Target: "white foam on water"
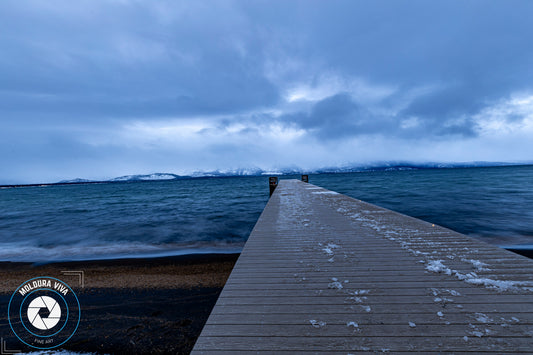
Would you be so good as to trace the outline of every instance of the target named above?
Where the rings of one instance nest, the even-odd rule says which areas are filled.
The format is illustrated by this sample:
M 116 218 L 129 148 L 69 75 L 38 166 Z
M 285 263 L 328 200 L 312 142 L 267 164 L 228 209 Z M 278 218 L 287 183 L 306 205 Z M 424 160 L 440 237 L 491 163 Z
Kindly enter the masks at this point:
M 158 257 L 174 256 L 194 254 L 200 254 L 219 253 L 224 254 L 241 252 L 244 243 L 234 243 L 222 242 L 215 244 L 212 242 L 196 242 L 187 244 L 183 243 L 172 243 L 160 245 L 141 242 L 116 242 L 111 244 L 91 245 L 75 244 L 77 245 L 59 245 L 47 248 L 16 244 L 10 245 L 3 244 L 0 257 L 0 261 L 41 262 L 77 261 L 92 260 L 107 260 L 125 258 L 135 258 Z
M 16 354 L 27 355 L 97 355 L 97 353 L 77 352 L 70 351 L 64 350 L 43 350 L 41 351 L 36 351 L 25 353 L 18 353 Z

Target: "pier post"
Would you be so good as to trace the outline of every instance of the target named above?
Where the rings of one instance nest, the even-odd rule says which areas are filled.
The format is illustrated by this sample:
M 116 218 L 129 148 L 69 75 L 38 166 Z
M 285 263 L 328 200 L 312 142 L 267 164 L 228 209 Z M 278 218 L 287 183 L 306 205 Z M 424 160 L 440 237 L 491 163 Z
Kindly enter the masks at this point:
M 278 184 L 278 177 L 269 177 L 269 178 L 270 195 L 271 197 Z
M 301 175 L 301 181 L 307 183 L 309 182 L 308 175 Z

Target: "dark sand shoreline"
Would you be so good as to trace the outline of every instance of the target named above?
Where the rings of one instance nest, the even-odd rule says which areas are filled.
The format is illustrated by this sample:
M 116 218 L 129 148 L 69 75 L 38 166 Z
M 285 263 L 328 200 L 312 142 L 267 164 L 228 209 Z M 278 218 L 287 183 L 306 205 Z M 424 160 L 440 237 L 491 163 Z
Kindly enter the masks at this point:
M 61 349 L 83 352 L 92 352 L 116 354 L 153 354 L 189 354 L 206 321 L 237 259 L 239 254 L 195 254 L 157 258 L 62 262 L 39 265 L 30 263 L 0 262 L 0 307 L 6 310 L 11 295 L 17 287 L 30 278 L 38 276 L 49 276 L 58 278 L 68 283 L 77 294 L 82 308 L 82 318 L 77 333 Z M 8 349 L 33 350 L 16 339 L 9 327 L 6 311 L 0 314 L 0 335 L 4 338 Z M 78 275 L 64 275 L 61 271 L 84 271 L 84 288 L 80 286 Z

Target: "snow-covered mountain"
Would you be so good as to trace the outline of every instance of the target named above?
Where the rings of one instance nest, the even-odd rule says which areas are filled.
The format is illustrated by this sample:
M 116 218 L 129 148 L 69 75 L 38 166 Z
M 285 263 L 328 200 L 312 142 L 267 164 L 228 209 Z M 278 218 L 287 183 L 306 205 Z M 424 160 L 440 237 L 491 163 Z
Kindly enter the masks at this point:
M 85 179 L 79 178 L 75 178 L 77 179 L 65 180 L 64 180 L 57 182 L 61 184 L 72 183 L 84 183 L 95 182 L 92 180 Z
M 134 175 L 128 175 L 114 178 L 106 181 L 114 182 L 137 181 L 147 181 L 172 180 L 183 179 L 184 177 L 179 175 L 168 173 L 152 173 L 154 174 Z
M 491 162 L 446 163 L 437 163 L 433 162 L 423 163 L 418 163 L 395 161 L 397 162 L 381 162 L 369 164 L 349 164 L 339 167 L 326 167 L 307 170 L 295 167 L 265 170 L 255 167 L 223 170 L 203 171 L 196 171 L 189 175 L 179 175 L 171 173 L 159 173 L 132 175 L 122 176 L 103 181 L 101 182 L 122 182 L 145 181 L 162 181 L 212 177 L 249 176 L 286 175 L 333 173 L 367 172 L 372 171 L 395 171 L 412 170 L 431 169 L 454 168 L 483 167 L 513 165 L 520 165 L 511 163 Z M 64 180 L 59 183 L 88 183 L 97 181 L 77 178 L 72 180 Z

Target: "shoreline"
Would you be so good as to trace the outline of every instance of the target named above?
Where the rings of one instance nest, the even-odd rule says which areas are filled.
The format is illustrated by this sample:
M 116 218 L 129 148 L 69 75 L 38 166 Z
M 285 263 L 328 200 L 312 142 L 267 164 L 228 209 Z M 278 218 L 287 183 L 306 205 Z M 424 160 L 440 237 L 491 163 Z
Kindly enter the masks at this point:
M 23 282 L 30 278 L 38 276 L 52 276 L 74 283 L 72 287 L 78 292 L 77 285 L 78 276 L 66 276 L 62 271 L 84 271 L 84 288 L 131 288 L 142 289 L 163 288 L 222 287 L 240 253 L 225 254 L 211 253 L 208 254 L 193 254 L 148 258 L 134 258 L 52 262 L 48 263 L 14 262 L 4 261 L 0 262 L 0 293 L 10 293 Z
M 58 278 L 69 284 L 79 298 L 82 316 L 79 328 L 71 339 L 58 349 L 80 352 L 124 354 L 188 354 L 194 345 L 237 259 L 240 254 L 189 254 L 169 257 L 78 261 L 37 264 L 26 262 L 0 262 L 0 307 L 7 308 L 11 295 L 17 287 L 30 278 L 40 276 L 49 276 Z M 0 330 L 7 348 L 28 352 L 36 350 L 19 342 L 11 330 L 5 312 L 0 317 Z M 84 271 L 84 288 L 80 284 L 80 276 L 65 274 L 61 271 Z

